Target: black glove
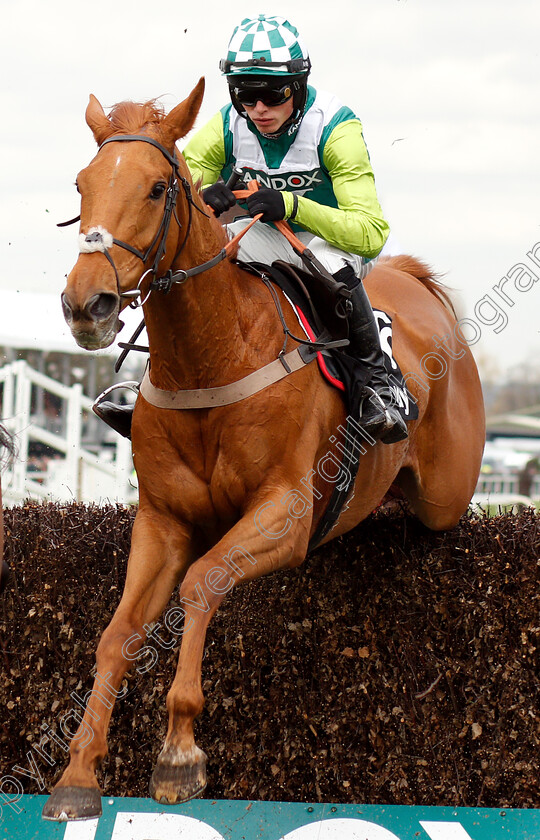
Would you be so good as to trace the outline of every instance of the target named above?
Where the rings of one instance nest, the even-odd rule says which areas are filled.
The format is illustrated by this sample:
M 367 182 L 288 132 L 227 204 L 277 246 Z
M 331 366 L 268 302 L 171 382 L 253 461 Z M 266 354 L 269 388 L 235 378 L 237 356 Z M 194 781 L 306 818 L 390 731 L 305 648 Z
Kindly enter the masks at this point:
M 210 206 L 214 211 L 216 217 L 218 217 L 236 204 L 236 199 L 233 193 L 225 183 L 218 182 L 203 190 L 202 196 L 206 204 Z
M 285 206 L 283 197 L 280 191 L 266 188 L 262 188 L 252 193 L 247 199 L 248 212 L 253 217 L 260 213 L 263 214 L 261 221 L 266 222 L 278 221 L 284 219 L 285 213 Z

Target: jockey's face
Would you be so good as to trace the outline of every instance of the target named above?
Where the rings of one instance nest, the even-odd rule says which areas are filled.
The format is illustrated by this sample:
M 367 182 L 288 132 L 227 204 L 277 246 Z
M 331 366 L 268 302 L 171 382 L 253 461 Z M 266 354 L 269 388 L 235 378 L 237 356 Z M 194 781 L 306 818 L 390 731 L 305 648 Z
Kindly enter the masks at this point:
M 262 134 L 273 134 L 277 132 L 285 122 L 293 114 L 293 97 L 291 96 L 287 101 L 280 105 L 274 106 L 267 106 L 259 99 L 254 106 L 243 105 L 248 117 Z

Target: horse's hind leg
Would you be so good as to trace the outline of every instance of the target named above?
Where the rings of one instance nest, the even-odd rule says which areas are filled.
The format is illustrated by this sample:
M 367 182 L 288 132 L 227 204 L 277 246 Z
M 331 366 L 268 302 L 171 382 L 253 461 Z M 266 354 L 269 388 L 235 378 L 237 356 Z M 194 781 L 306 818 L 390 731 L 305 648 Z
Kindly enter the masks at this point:
M 70 762 L 43 809 L 43 817 L 50 820 L 87 819 L 101 815 L 101 796 L 95 772 L 107 751 L 106 735 L 115 699 L 122 696 L 120 689 L 122 679 L 143 645 L 146 635 L 144 627 L 154 621 L 162 612 L 169 600 L 172 592 L 192 558 L 189 553 L 189 538 L 186 531 L 169 520 L 140 510 L 135 521 L 125 586 L 121 601 L 109 625 L 103 634 L 96 653 L 96 678 L 81 720 L 76 703 L 64 721 L 77 720 L 80 724 L 70 744 Z M 61 723 L 62 730 L 68 729 Z
M 476 376 L 475 380 L 463 381 L 461 389 L 453 388 L 454 399 L 448 393 L 437 394 L 436 387 L 440 383 L 433 383 L 427 410 L 414 432 L 414 444 L 411 457 L 399 473 L 396 483 L 402 488 L 414 512 L 427 527 L 436 530 L 453 528 L 467 508 L 477 484 L 485 438 L 485 431 L 482 393 Z M 463 360 L 458 360 L 455 365 L 461 364 Z

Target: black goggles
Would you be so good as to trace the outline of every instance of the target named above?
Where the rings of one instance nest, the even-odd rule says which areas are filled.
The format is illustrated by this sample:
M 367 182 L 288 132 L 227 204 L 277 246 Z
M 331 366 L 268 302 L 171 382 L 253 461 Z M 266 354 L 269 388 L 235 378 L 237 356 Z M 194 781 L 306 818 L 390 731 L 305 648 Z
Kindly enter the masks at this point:
M 234 91 L 237 98 L 241 104 L 250 107 L 254 107 L 260 100 L 266 107 L 275 107 L 283 104 L 291 98 L 293 91 L 291 84 L 285 84 L 283 87 L 275 88 L 265 86 L 257 87 L 235 87 Z

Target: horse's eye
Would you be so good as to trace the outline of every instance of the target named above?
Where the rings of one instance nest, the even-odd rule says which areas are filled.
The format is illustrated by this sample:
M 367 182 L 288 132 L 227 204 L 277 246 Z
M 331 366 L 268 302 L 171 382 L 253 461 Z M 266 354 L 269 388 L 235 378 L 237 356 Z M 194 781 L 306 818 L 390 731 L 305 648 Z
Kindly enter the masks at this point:
M 74 182 L 74 183 L 78 193 L 80 194 L 80 191 L 79 186 L 77 181 Z
M 164 182 L 159 182 L 154 185 L 150 193 L 149 197 L 154 200 L 161 198 L 165 191 L 167 186 Z

